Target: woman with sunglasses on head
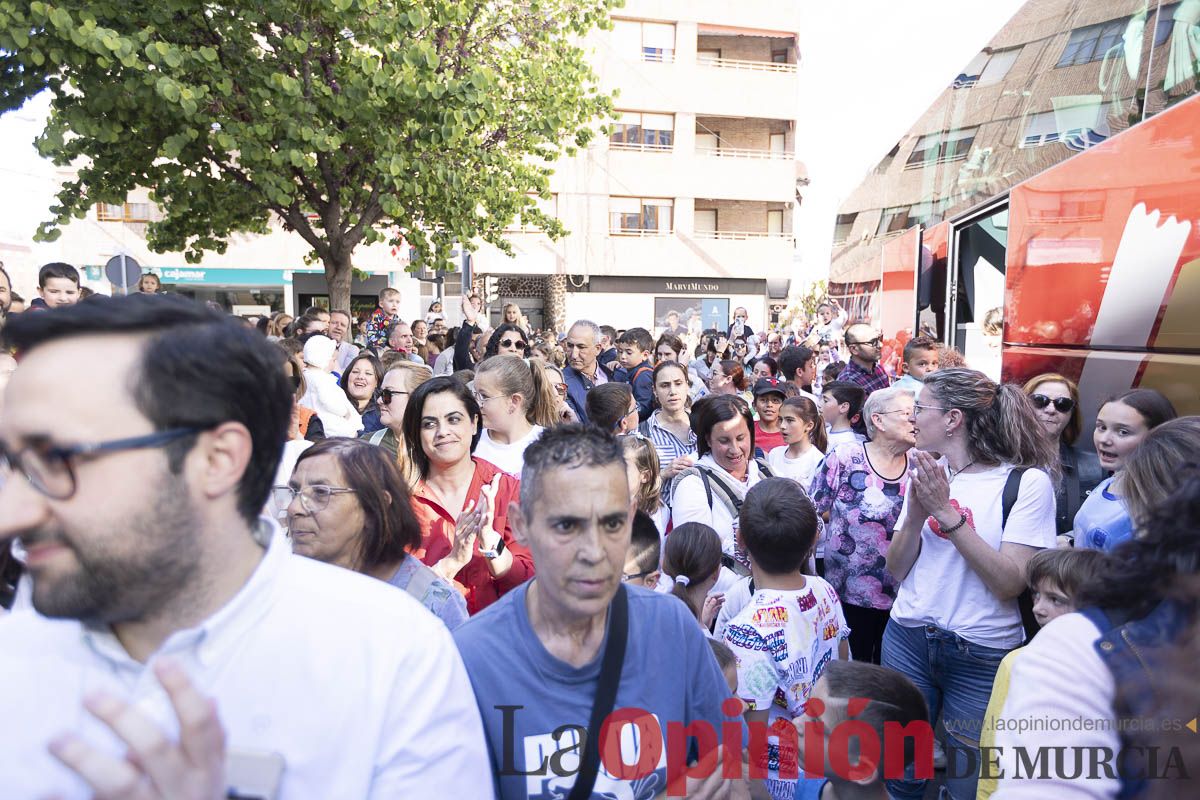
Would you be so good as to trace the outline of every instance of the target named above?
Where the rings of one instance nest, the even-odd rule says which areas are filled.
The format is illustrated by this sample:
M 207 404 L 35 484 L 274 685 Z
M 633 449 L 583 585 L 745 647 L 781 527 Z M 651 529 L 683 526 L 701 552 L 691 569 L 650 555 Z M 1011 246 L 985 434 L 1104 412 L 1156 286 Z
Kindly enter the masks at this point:
M 395 461 L 410 487 L 414 485 L 418 478 L 404 442 L 403 420 L 408 400 L 420 385 L 432 378 L 430 367 L 403 360 L 397 360 L 385 370 L 376 404 L 380 417 L 381 428 L 360 438 L 385 450 Z
M 1093 433 L 1093 441 L 1101 468 L 1114 474 L 1098 484 L 1095 489 L 1083 502 L 1074 518 L 1072 537 L 1075 546 L 1108 551 L 1132 537 L 1134 525 L 1123 499 L 1122 472 L 1128 460 L 1150 431 L 1178 416 L 1169 399 L 1153 389 L 1135 389 L 1112 398 L 1103 404 L 1098 412 Z
M 382 363 L 372 352 L 363 352 L 358 355 L 348 364 L 341 377 L 339 384 L 362 418 L 362 434 L 372 433 L 383 427 L 376 403 L 376 397 L 383 371 Z
M 421 527 L 412 509 L 407 483 L 397 466 L 383 451 L 360 440 L 338 438 L 324 440 L 302 453 L 286 486 L 275 486 L 276 503 L 286 508 L 293 553 L 375 577 L 407 592 L 453 630 L 468 618 L 464 596 L 411 553 L 421 545 Z
M 520 482 L 488 462 L 471 456 L 481 415 L 478 405 L 465 385 L 450 377 L 438 377 L 422 384 L 409 398 L 404 420 L 404 439 L 419 479 L 412 493 L 413 508 L 422 526 L 422 545 L 417 555 L 440 576 L 462 587 L 470 614 L 477 613 L 534 575 L 534 563 L 528 550 L 514 540 L 508 518 L 508 505 L 519 497 Z
M 1099 461 L 1094 453 L 1078 450 L 1075 446 L 1082 429 L 1078 387 L 1073 381 L 1057 373 L 1044 373 L 1029 380 L 1023 388 L 1033 404 L 1045 434 L 1058 450 L 1061 477 L 1056 486 L 1056 526 L 1058 534 L 1071 534 L 1075 516 L 1084 500 L 1104 477 Z
M 482 429 L 474 453 L 475 457 L 489 462 L 513 477 L 520 477 L 525 449 L 540 437 L 545 428 L 557 424 L 557 398 L 540 364 L 536 361 L 506 356 L 494 356 L 479 363 L 475 369 L 474 396 L 482 415 Z
M 638 430 L 638 410 L 636 400 L 628 384 L 611 382 L 593 387 L 586 395 L 586 411 L 589 423 L 619 436 Z

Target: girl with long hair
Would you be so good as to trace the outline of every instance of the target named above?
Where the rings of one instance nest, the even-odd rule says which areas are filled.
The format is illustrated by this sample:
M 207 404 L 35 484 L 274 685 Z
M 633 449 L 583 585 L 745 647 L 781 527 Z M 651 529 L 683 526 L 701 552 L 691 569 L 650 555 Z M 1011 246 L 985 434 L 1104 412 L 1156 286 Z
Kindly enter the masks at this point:
M 720 538 L 713 529 L 700 523 L 691 522 L 675 527 L 667 538 L 663 554 L 663 572 L 673 580 L 671 593 L 684 602 L 706 631 L 710 630 L 724 600 L 724 594 L 708 595 L 716 584 L 721 571 L 722 546 Z
M 544 429 L 557 423 L 556 398 L 543 369 L 538 362 L 509 356 L 494 356 L 479 363 L 475 369 L 474 396 L 482 414 L 482 430 L 473 454 L 490 462 L 509 474 L 519 478 L 525 449 L 540 436 Z

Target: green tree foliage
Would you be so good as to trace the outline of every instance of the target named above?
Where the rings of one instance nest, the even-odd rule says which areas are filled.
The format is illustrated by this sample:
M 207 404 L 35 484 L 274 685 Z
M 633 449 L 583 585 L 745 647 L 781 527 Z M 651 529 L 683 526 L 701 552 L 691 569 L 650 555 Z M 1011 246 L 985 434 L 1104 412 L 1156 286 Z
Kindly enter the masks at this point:
M 416 264 L 444 265 L 454 243 L 483 240 L 510 252 L 500 233 L 516 215 L 558 236 L 562 226 L 539 212 L 530 193 L 547 196 L 551 162 L 590 140 L 593 120 L 611 110 L 610 98 L 599 93 L 579 38 L 606 22 L 615 0 L 276 0 L 189 2 L 185 0 L 0 0 L 0 112 L 11 110 L 44 88 L 53 92 L 51 115 L 37 146 L 58 165 L 76 165 L 79 175 L 63 187 L 38 237 L 53 240 L 62 226 L 100 202 L 120 203 L 135 186 L 150 188 L 164 218 L 147 226 L 148 245 L 159 252 L 180 250 L 193 262 L 206 250 L 222 251 L 233 232 L 266 233 L 272 213 L 305 240 L 323 265 L 334 305 L 348 307 L 353 251 L 362 243 L 403 240 L 415 250 Z

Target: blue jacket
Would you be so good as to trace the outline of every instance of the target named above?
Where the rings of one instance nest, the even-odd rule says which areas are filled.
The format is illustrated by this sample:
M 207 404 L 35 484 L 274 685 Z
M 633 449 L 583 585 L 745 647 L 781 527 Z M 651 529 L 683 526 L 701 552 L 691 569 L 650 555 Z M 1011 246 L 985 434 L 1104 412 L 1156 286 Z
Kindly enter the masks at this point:
M 588 423 L 588 418 L 586 412 L 586 394 L 595 386 L 591 380 L 570 366 L 563 368 L 564 380 L 567 386 L 567 401 L 581 423 Z M 598 364 L 597 369 L 603 371 L 606 377 L 612 378 L 610 374 L 602 365 Z
M 643 422 L 648 419 L 653 410 L 653 367 L 649 361 L 643 361 L 630 372 L 622 368 L 617 369 L 613 375 L 614 381 L 630 384 L 635 400 L 638 406 L 639 422 Z
M 1122 622 L 1120 612 L 1092 607 L 1081 609 L 1081 613 L 1094 623 L 1101 632 L 1094 646 L 1102 661 L 1112 674 L 1115 684 L 1120 689 L 1114 712 L 1118 719 L 1153 718 L 1166 702 L 1157 679 L 1170 658 L 1178 654 L 1177 647 L 1184 635 L 1192 628 L 1193 618 L 1184 607 L 1172 600 L 1163 600 L 1145 617 Z M 1147 743 L 1130 739 L 1139 733 L 1122 729 L 1120 735 L 1124 757 L 1117 760 L 1122 786 L 1117 798 L 1137 797 L 1146 790 L 1145 772 L 1147 767 L 1144 752 L 1135 748 Z

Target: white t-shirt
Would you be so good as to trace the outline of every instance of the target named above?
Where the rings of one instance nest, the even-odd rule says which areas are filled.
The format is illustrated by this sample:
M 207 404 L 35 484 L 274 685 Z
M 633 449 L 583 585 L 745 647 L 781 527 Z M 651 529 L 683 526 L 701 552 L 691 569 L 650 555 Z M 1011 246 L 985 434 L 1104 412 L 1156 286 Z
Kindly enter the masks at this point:
M 808 577 L 805 588 L 798 590 L 760 589 L 724 629 L 723 639 L 737 657 L 738 695 L 752 710 L 770 710 L 768 725 L 780 718 L 791 720 L 802 715 L 813 686 L 829 661 L 838 658 L 838 645 L 851 634 L 836 592 L 829 583 L 818 577 Z M 773 798 L 793 798 L 795 781 L 779 779 L 780 769 L 769 769 L 766 785 Z M 768 745 L 767 757 L 776 765 L 782 757 L 777 747 Z
M 795 459 L 790 458 L 786 455 L 789 446 L 785 445 L 771 450 L 767 458 L 768 464 L 776 477 L 783 477 L 790 478 L 800 483 L 804 488 L 806 492 L 811 485 L 812 479 L 824 456 L 822 452 L 815 446 L 810 447 L 803 455 Z
M 1014 648 L 1022 643 L 1024 635 L 1016 599 L 1000 601 L 987 588 L 982 579 L 969 565 L 950 540 L 934 533 L 927 519 L 921 531 L 920 551 L 916 561 L 900 585 L 890 617 L 899 624 L 911 627 L 934 625 L 978 644 L 998 648 Z M 998 551 L 1002 542 L 1011 542 L 1041 549 L 1055 546 L 1056 534 L 1054 490 L 1047 473 L 1029 468 L 1022 477 L 1018 497 L 1011 511 L 1007 526 L 1001 531 L 1003 489 L 1012 465 L 1004 464 L 981 472 L 958 474 L 950 485 L 950 498 L 968 517 L 968 522 L 991 547 Z M 895 525 L 898 531 L 905 523 L 908 508 L 907 500 Z
M 527 447 L 539 438 L 544 431 L 544 427 L 534 425 L 527 435 L 508 444 L 501 444 L 492 439 L 488 430 L 483 429 L 473 455 L 491 463 L 504 472 L 520 480 L 523 463 L 523 454 Z
M 861 443 L 865 441 L 864 437 L 852 429 L 847 429 L 842 431 L 837 431 L 827 430 L 827 452 L 831 452 L 839 446 L 848 443 Z
M 724 500 L 722 490 L 716 486 L 712 486 L 712 501 L 711 506 L 700 475 L 688 475 L 678 479 L 674 486 L 671 497 L 673 526 L 677 528 L 687 522 L 699 522 L 713 528 L 721 538 L 724 554 L 734 555 L 738 521 Z M 718 465 L 709 453 L 699 459 L 697 464 L 705 467 L 720 476 L 737 494 L 740 500 L 744 500 L 746 493 L 763 478 L 756 463 L 751 461 L 748 467 L 746 482 L 739 481 Z

